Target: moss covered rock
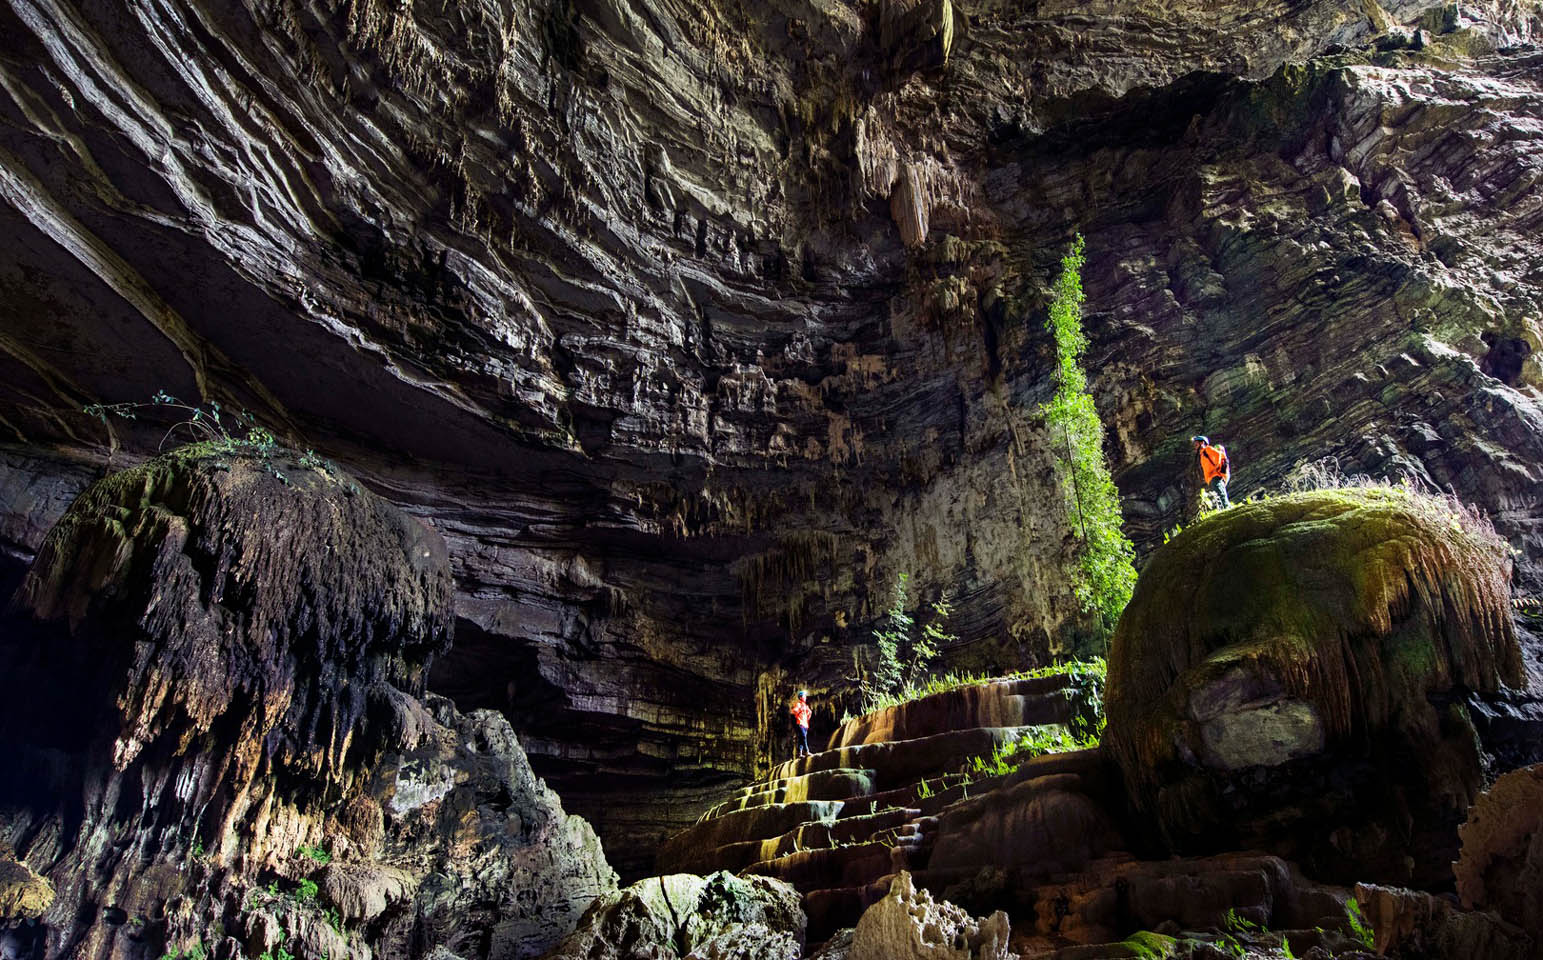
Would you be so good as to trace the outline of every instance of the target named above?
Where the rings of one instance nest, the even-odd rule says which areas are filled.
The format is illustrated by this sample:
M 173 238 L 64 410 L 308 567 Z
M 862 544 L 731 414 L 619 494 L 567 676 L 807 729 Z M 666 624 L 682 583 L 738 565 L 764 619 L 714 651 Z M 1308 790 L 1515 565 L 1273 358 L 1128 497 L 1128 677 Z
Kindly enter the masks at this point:
M 1521 682 L 1521 660 L 1509 613 L 1510 552 L 1500 537 L 1442 501 L 1390 488 L 1315 491 L 1233 508 L 1187 529 L 1151 557 L 1117 629 L 1109 664 L 1107 744 L 1122 769 L 1135 806 L 1171 849 L 1198 850 L 1243 843 L 1282 852 L 1326 874 L 1445 885 L 1455 850 L 1455 829 L 1481 786 L 1481 756 L 1463 697 Z
M 300 958 L 404 959 L 450 944 L 467 959 L 534 956 L 563 938 L 593 897 L 616 887 L 595 835 L 534 775 L 507 719 L 488 710 L 464 714 L 424 689 L 430 659 L 450 645 L 452 582 L 445 544 L 436 532 L 327 465 L 276 448 L 228 445 L 191 446 L 102 479 L 78 498 L 47 537 L 0 632 L 0 675 L 28 696 L 0 698 L 0 842 L 55 885 L 33 934 L 43 959 L 128 960 L 203 947 L 220 956 L 278 954 L 279 943 Z

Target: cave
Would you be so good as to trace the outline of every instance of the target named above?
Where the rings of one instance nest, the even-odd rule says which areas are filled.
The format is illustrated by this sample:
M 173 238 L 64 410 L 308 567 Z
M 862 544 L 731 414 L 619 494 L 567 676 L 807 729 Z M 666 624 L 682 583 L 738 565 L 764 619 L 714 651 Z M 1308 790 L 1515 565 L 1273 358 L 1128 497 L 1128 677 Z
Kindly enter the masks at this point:
M 699 873 L 659 892 L 762 927 L 723 955 L 810 956 L 881 901 L 980 915 L 957 933 L 980 956 L 1000 906 L 1023 954 L 1210 927 L 1150 898 L 1188 881 L 1119 865 L 1102 887 L 1066 865 L 1065 903 L 1006 884 L 989 843 L 941 859 L 957 876 L 891 869 L 940 822 L 966 837 L 959 767 L 1015 764 L 1012 734 L 1049 743 L 1084 721 L 1066 703 L 1103 703 L 1074 664 L 1109 663 L 1131 582 L 1090 581 L 1088 518 L 1070 430 L 1054 419 L 1073 362 L 1121 563 L 1136 586 L 1185 534 L 1214 529 L 1190 437 L 1226 444 L 1232 503 L 1253 510 L 1319 486 L 1392 485 L 1492 529 L 1506 566 L 1471 565 L 1485 603 L 1438 672 L 1389 678 L 1376 692 L 1415 690 L 1420 727 L 1327 723 L 1328 707 L 1291 686 L 1303 660 L 1242 681 L 1283 725 L 1292 769 L 1327 798 L 1365 795 L 1385 767 L 1323 762 L 1305 746 L 1320 730 L 1451 764 L 1438 815 L 1399 793 L 1330 839 L 1286 843 L 1277 774 L 1136 777 L 1130 763 L 1188 763 L 1151 745 L 1042 761 L 1044 783 L 1012 782 L 968 823 L 1012 835 L 1035 817 L 1079 833 L 1078 857 L 1181 855 L 1229 877 L 1201 901 L 1256 922 L 1315 924 L 1325 884 L 1377 886 L 1362 898 L 1379 936 L 1423 910 L 1421 949 L 1522 949 L 1522 936 L 1438 906 L 1471 894 L 1452 871 L 1462 814 L 1501 777 L 1543 760 L 1543 382 L 1539 378 L 1543 13 L 1512 2 L 1247 2 L 1209 7 L 942 0 L 472 0 L 239 0 L 218 4 L 13 0 L 0 14 L 0 456 L 0 578 L 12 682 L 0 748 L 44 794 L 0 794 L 0 957 L 219 956 L 538 957 L 576 936 L 600 957 L 613 934 L 579 925 L 589 902 L 657 915 L 635 882 Z M 113 714 L 162 674 L 100 653 L 129 636 L 144 659 L 187 640 L 109 605 L 159 582 L 122 556 L 166 571 L 180 526 L 241 534 L 247 558 L 334 514 L 397 532 L 358 541 L 391 558 L 427 536 L 447 594 L 393 641 L 396 580 L 307 559 L 338 547 L 292 541 L 301 599 L 372 630 L 368 657 L 301 614 L 288 621 L 225 587 L 247 575 L 202 558 L 175 580 L 251 669 L 172 713 Z M 93 589 L 39 583 L 75 510 L 99 501 Z M 51 721 L 76 694 L 53 686 L 45 648 L 101 661 L 100 718 Z M 895 668 L 935 706 L 881 703 L 884 634 L 927 626 L 938 651 Z M 1343 657 L 1381 678 L 1384 661 L 1357 643 L 1397 645 L 1435 590 L 1349 632 Z M 876 807 L 857 825 L 823 806 L 792 822 L 730 806 L 833 804 L 854 789 Z M 1062 354 L 1063 276 L 1076 250 L 1078 356 Z M 815 843 L 867 880 L 814 889 Z M 800 759 L 789 705 L 806 690 L 815 758 Z M 928 738 L 937 770 L 897 762 L 887 744 Z M 1155 735 L 1181 721 L 1146 703 L 1123 722 Z M 1210 846 L 1178 808 L 1228 819 Z M 752 873 L 751 846 L 787 860 L 787 876 Z M 473 881 L 448 866 L 462 850 L 499 873 Z M 232 690 L 268 706 L 251 713 L 210 712 Z M 677 923 L 673 957 L 713 939 Z M 1173 668 L 1172 690 L 1221 690 Z M 941 689 L 947 677 L 989 680 L 974 694 Z M 1267 917 L 1244 887 L 1293 905 Z M 43 741 L 79 721 L 67 750 Z M 157 477 L 139 500 L 124 475 Z

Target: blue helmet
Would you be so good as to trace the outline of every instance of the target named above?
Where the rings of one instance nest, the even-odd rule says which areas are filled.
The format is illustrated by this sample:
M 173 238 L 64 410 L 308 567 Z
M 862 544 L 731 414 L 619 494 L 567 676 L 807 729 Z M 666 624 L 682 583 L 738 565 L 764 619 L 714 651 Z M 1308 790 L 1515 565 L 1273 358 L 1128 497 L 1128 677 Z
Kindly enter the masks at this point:
M 799 690 L 798 695 L 799 699 L 805 699 L 807 696 L 807 690 Z
M 1210 445 L 1208 437 L 1197 435 L 1191 438 L 1192 442 L 1201 444 L 1206 446 Z

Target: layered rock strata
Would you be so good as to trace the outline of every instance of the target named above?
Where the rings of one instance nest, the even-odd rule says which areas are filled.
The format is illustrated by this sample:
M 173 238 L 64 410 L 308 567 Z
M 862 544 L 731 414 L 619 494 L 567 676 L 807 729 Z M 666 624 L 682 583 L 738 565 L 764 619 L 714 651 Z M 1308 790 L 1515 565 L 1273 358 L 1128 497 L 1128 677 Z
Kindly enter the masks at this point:
M 466 958 L 534 956 L 561 938 L 596 895 L 614 888 L 615 879 L 588 824 L 563 813 L 555 795 L 533 776 L 507 719 L 488 710 L 462 715 L 444 698 L 423 693 L 429 660 L 449 642 L 451 581 L 443 539 L 328 465 L 263 446 L 204 443 L 99 481 L 80 497 L 45 539 L 0 638 L 0 664 L 15 692 L 0 704 L 0 840 L 54 889 L 37 925 L 16 928 L 33 957 L 123 958 L 191 951 L 224 958 L 285 950 L 303 960 L 421 956 L 440 945 Z
M 8 455 L 0 536 L 18 563 L 38 548 L 33 514 L 59 510 L 81 483 L 79 453 L 102 443 L 144 457 L 169 424 L 94 422 L 81 406 L 171 393 L 249 407 L 276 432 L 324 451 L 446 536 L 458 595 L 457 644 L 433 682 L 463 706 L 502 709 L 526 736 L 532 758 L 640 876 L 657 839 L 692 820 L 721 786 L 766 772 L 788 688 L 841 682 L 897 574 L 959 596 L 955 666 L 1017 667 L 1078 643 L 1085 625 L 1063 576 L 1073 554 L 1055 462 L 1035 409 L 1049 387 L 1041 287 L 1075 229 L 1087 235 L 1093 379 L 1133 534 L 1146 549 L 1185 514 L 1185 437 L 1202 431 L 1228 442 L 1242 490 L 1271 487 L 1323 455 L 1354 471 L 1409 470 L 1484 506 L 1523 553 L 1521 582 L 1540 590 L 1539 222 L 1537 13 L 1516 3 L 1252 1 L 1227 5 L 1039 3 L 579 2 L 112 4 L 14 0 L 0 16 L 0 377 L 0 426 L 20 447 Z M 610 803 L 613 784 L 638 802 Z

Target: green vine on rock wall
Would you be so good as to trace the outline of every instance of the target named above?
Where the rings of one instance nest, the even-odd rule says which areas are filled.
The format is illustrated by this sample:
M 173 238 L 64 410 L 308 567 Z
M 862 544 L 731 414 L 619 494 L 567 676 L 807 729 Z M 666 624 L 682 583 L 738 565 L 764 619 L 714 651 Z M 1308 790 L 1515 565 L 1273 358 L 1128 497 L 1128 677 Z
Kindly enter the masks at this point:
M 1131 543 L 1123 533 L 1119 495 L 1103 453 L 1104 430 L 1088 387 L 1081 360 L 1088 343 L 1082 327 L 1083 292 L 1080 273 L 1085 262 L 1083 237 L 1078 235 L 1063 260 L 1055 283 L 1047 327 L 1055 337 L 1057 361 L 1057 388 L 1051 400 L 1042 407 L 1052 447 L 1062 465 L 1070 522 L 1080 545 L 1075 592 L 1084 612 L 1097 613 L 1101 634 L 1107 637 L 1130 598 L 1136 580 Z

